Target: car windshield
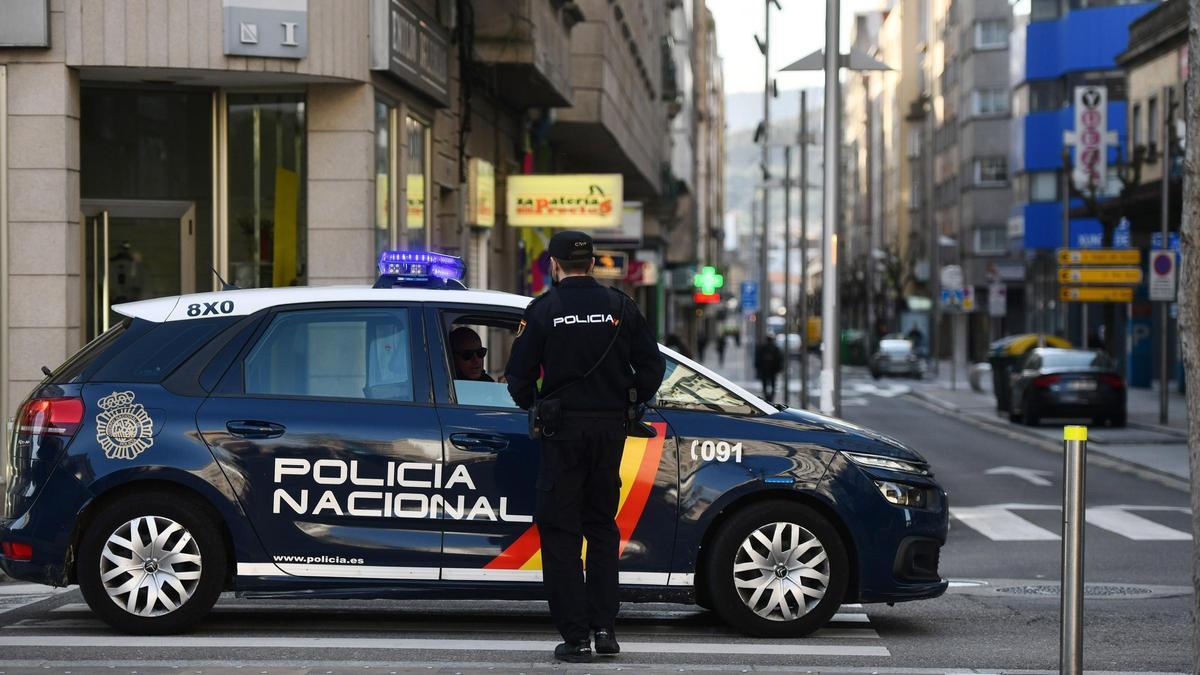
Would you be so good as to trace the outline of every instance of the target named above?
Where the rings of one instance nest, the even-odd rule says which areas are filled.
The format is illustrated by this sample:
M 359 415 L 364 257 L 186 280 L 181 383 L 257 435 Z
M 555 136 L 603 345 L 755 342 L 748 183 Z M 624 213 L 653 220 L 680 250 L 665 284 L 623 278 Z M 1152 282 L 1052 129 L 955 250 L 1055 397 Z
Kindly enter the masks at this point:
M 911 351 L 912 347 L 911 343 L 907 340 L 883 340 L 880 344 L 880 351 L 886 354 L 905 354 Z
M 744 414 L 753 414 L 756 410 L 751 404 L 703 374 L 696 371 L 668 356 L 666 360 L 666 371 L 658 392 L 658 405 L 665 408 L 674 408 Z
M 1042 368 L 1112 368 L 1112 362 L 1108 355 L 1102 352 L 1084 351 L 1047 351 L 1042 353 Z

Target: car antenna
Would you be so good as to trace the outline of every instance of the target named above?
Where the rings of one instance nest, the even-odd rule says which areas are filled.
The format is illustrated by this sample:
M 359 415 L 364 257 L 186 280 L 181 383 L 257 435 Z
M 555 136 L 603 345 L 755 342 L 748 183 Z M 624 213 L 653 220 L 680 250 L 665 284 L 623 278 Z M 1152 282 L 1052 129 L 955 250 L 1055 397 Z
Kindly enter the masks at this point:
M 231 284 L 227 282 L 222 278 L 220 274 L 214 267 L 210 267 L 213 273 L 218 279 L 221 283 L 220 291 L 237 290 L 241 290 L 235 285 Z

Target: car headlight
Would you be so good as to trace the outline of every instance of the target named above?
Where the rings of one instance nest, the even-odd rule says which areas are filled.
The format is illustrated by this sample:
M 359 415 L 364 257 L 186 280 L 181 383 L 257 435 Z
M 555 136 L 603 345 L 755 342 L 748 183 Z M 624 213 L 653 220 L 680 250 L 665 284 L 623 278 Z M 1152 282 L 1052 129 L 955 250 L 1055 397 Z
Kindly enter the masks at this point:
M 928 475 L 928 471 L 921 466 L 913 463 L 888 457 L 848 452 L 842 451 L 844 455 L 853 462 L 862 466 L 885 469 L 921 475 Z
M 875 484 L 885 499 L 893 505 L 916 508 L 925 508 L 927 504 L 927 490 L 920 487 L 890 481 L 874 480 Z

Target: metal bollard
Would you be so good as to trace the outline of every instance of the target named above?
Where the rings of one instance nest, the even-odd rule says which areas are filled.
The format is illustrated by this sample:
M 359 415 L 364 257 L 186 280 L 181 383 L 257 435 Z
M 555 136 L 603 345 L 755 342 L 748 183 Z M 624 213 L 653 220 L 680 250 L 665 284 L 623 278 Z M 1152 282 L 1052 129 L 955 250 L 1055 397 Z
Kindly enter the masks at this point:
M 1062 572 L 1060 588 L 1061 609 L 1060 656 L 1060 673 L 1082 674 L 1082 644 L 1084 540 L 1084 510 L 1086 463 L 1087 426 L 1066 426 L 1063 431 L 1064 441 L 1064 491 L 1062 515 Z

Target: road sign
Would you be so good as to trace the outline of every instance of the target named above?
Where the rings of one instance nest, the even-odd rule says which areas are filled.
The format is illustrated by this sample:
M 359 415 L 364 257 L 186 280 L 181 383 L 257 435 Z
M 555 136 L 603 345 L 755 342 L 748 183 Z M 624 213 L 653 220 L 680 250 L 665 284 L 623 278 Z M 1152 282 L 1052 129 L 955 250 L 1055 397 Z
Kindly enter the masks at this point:
M 970 286 L 962 288 L 962 296 L 961 307 L 962 311 L 968 313 L 976 311 L 975 291 L 974 287 Z
M 754 281 L 742 281 L 740 289 L 741 304 L 743 311 L 752 312 L 758 310 L 758 284 Z
M 1064 302 L 1105 302 L 1128 303 L 1133 301 L 1133 289 L 1128 287 L 1060 287 L 1059 299 Z
M 997 282 L 989 284 L 988 307 L 988 312 L 990 317 L 1004 317 L 1007 313 L 1007 289 L 1005 284 Z
M 1059 248 L 1057 252 L 1058 264 L 1062 266 L 1087 265 L 1139 265 L 1141 261 L 1139 249 L 1075 249 Z
M 1071 268 L 1059 269 L 1058 277 L 1059 283 L 1088 284 L 1092 283 L 1103 284 L 1127 284 L 1136 285 L 1142 282 L 1142 270 L 1137 267 L 1089 267 L 1087 268 Z
M 1113 239 L 1113 248 L 1126 248 L 1131 246 L 1131 237 L 1130 232 L 1131 228 L 1130 221 L 1123 216 L 1114 230 Z
M 963 288 L 963 271 L 960 265 L 945 265 L 940 272 L 941 287 L 956 290 Z
M 1152 250 L 1149 257 L 1150 278 L 1149 285 L 1149 299 L 1153 301 L 1174 301 L 1176 292 L 1176 255 L 1174 251 L 1160 250 Z

